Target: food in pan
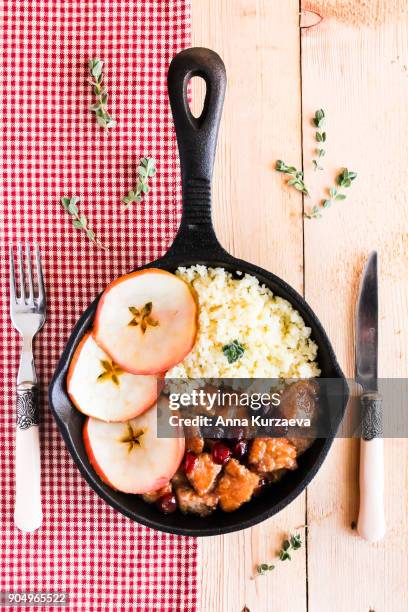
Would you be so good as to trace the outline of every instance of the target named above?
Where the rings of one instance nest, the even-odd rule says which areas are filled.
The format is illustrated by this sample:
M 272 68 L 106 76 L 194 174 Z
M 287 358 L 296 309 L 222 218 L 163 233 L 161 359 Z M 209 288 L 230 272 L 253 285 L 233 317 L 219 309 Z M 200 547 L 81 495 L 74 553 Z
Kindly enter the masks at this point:
M 96 341 L 110 356 L 117 365 L 126 371 L 136 374 L 155 374 L 164 372 L 178 363 L 189 353 L 195 342 L 197 327 L 197 305 L 191 290 L 185 282 L 173 274 L 157 269 L 146 269 L 123 276 L 110 284 L 104 292 L 99 302 L 95 318 L 93 335 Z
M 173 379 L 210 378 L 302 379 L 282 387 L 279 412 L 288 418 L 314 415 L 318 406 L 318 391 L 316 383 L 309 379 L 321 374 L 316 360 L 317 348 L 301 316 L 287 301 L 275 296 L 254 277 L 247 274 L 234 276 L 221 268 L 198 266 L 180 268 L 175 275 L 161 270 L 149 269 L 124 276 L 110 285 L 100 299 L 92 334 L 87 334 L 78 347 L 71 362 L 67 379 L 67 388 L 73 402 L 87 417 L 83 431 L 84 443 L 91 463 L 101 479 L 115 489 L 128 493 L 140 494 L 147 503 L 155 504 L 164 513 L 179 511 L 206 517 L 218 508 L 226 512 L 235 511 L 297 466 L 297 458 L 312 444 L 313 438 L 269 437 L 248 438 L 246 428 L 238 428 L 234 439 L 209 437 L 197 427 L 185 430 L 185 437 L 157 438 L 157 402 L 162 402 L 160 376 Z
M 136 375 L 126 372 L 114 363 L 110 358 L 97 344 L 90 333 L 87 333 L 80 342 L 71 361 L 67 377 L 67 391 L 72 401 L 79 411 L 89 416 L 95 417 L 104 421 L 125 421 L 135 417 L 149 408 L 156 402 L 160 388 L 160 379 L 154 375 Z
M 209 268 L 199 265 L 188 268 L 179 268 L 177 275 L 192 287 L 197 297 L 199 306 L 197 339 L 193 348 L 184 359 L 166 374 L 171 378 L 305 378 L 318 376 L 320 372 L 316 360 L 317 346 L 310 338 L 311 330 L 305 324 L 298 311 L 287 301 L 275 295 L 255 277 L 247 274 L 237 278 L 223 268 Z M 241 346 L 241 351 L 233 349 Z
M 165 496 L 174 495 L 177 502 L 172 511 L 178 507 L 182 512 L 194 514 L 204 517 L 210 515 L 217 507 L 226 512 L 232 512 L 270 488 L 289 471 L 297 468 L 297 459 L 314 442 L 312 437 L 299 437 L 290 439 L 289 437 L 257 437 L 253 439 L 246 439 L 242 428 L 237 434 L 238 438 L 211 439 L 202 437 L 196 430 L 194 436 L 186 439 L 186 448 L 183 461 L 179 469 L 163 491 Z M 310 418 L 318 411 L 318 386 L 314 380 L 297 380 L 281 392 L 280 413 L 290 418 L 301 417 L 306 407 Z M 162 511 L 162 498 L 151 493 L 144 497 L 145 501 L 155 504 Z
M 185 444 L 183 437 L 165 438 L 158 438 L 156 434 L 157 412 L 157 404 L 134 419 L 121 423 L 108 423 L 88 416 L 83 429 L 83 435 L 85 447 L 92 466 L 104 482 L 113 488 L 126 493 L 141 494 L 160 489 L 165 487 L 176 471 L 183 457 Z

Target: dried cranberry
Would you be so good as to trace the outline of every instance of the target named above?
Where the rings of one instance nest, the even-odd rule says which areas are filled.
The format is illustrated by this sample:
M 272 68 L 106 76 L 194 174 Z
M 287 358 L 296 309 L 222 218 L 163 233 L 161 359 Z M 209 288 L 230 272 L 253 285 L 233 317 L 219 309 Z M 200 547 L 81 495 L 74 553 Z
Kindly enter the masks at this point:
M 190 452 L 186 452 L 184 462 L 184 470 L 186 474 L 190 474 L 194 468 L 197 460 L 197 456 L 194 453 Z
M 224 465 L 231 457 L 231 451 L 229 447 L 225 443 L 221 442 L 217 442 L 212 449 L 212 458 L 214 462 L 220 465 Z
M 232 449 L 232 453 L 235 458 L 239 460 L 243 459 L 247 452 L 248 448 L 248 442 L 245 440 L 240 440 L 233 445 Z
M 157 500 L 156 504 L 159 510 L 164 513 L 167 514 L 173 513 L 177 508 L 177 501 L 175 495 L 171 493 L 167 493 L 161 497 Z
M 259 496 L 265 487 L 268 483 L 268 480 L 264 477 L 260 477 L 259 480 L 258 485 L 254 491 L 253 495 L 255 496 Z

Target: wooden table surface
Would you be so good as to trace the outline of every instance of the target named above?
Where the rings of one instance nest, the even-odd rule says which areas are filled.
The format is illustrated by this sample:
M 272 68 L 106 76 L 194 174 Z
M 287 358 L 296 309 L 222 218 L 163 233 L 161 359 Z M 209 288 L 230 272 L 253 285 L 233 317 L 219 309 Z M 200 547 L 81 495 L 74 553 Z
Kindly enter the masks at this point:
M 299 0 L 192 0 L 192 43 L 216 49 L 224 59 L 227 69 L 228 85 L 216 163 L 214 191 L 214 216 L 218 234 L 224 246 L 236 255 L 273 271 L 303 293 L 327 330 L 345 373 L 354 376 L 353 333 L 354 306 L 359 278 L 367 253 L 376 248 L 380 255 L 380 377 L 405 377 L 408 369 L 408 330 L 406 324 L 408 305 L 408 209 L 406 189 L 408 170 L 408 25 L 405 0 L 308 1 L 308 6 L 321 14 L 324 20 L 309 29 L 299 27 Z M 351 526 L 358 512 L 358 442 L 341 438 L 335 442 L 324 465 L 308 489 L 283 512 L 253 529 L 225 536 L 200 540 L 202 599 L 203 612 L 361 612 L 408 611 L 408 540 L 407 531 L 408 441 L 401 439 L 385 440 L 387 538 L 374 545 L 361 540 Z M 359 173 L 345 200 L 325 210 L 322 219 L 306 220 L 302 211 L 318 201 L 343 165 Z M 253 579 L 255 565 L 273 558 L 284 535 L 300 529 L 306 544 L 293 555 L 293 561 L 278 562 L 273 573 Z M 316 144 L 311 118 L 317 108 L 325 109 L 327 138 L 323 172 L 314 172 L 311 163 Z M 284 177 L 273 169 L 277 158 L 304 169 L 306 182 L 311 188 L 311 198 L 303 198 L 296 190 L 284 186 Z

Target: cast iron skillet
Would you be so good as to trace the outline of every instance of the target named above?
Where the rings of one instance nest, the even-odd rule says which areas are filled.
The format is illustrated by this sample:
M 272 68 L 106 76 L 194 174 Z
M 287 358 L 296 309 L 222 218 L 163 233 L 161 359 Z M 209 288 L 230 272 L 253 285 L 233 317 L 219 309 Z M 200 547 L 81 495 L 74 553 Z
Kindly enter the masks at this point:
M 308 326 L 312 327 L 312 335 L 318 346 L 318 359 L 323 377 L 344 379 L 329 341 L 318 319 L 300 295 L 285 282 L 268 271 L 233 257 L 224 250 L 216 238 L 211 219 L 211 183 L 218 131 L 226 86 L 225 65 L 215 52 L 202 48 L 192 48 L 181 52 L 171 62 L 168 75 L 168 89 L 178 142 L 182 177 L 183 211 L 180 228 L 170 249 L 163 257 L 145 266 L 162 268 L 174 272 L 179 265 L 202 264 L 208 266 L 220 266 L 235 274 L 237 270 L 254 275 L 277 295 L 286 299 L 298 310 Z M 288 474 L 261 497 L 252 500 L 233 513 L 218 511 L 206 519 L 178 512 L 168 515 L 163 514 L 137 496 L 114 491 L 101 481 L 90 465 L 85 451 L 82 437 L 83 415 L 74 408 L 66 392 L 66 376 L 69 363 L 80 340 L 92 324 L 99 296 L 83 314 L 75 327 L 62 355 L 50 386 L 50 405 L 67 446 L 83 476 L 94 490 L 109 504 L 126 516 L 147 526 L 171 533 L 202 536 L 215 535 L 247 528 L 279 512 L 300 494 L 318 471 L 331 445 L 333 438 L 317 439 L 304 455 L 300 456 L 298 469 Z M 194 75 L 205 79 L 207 91 L 202 114 L 198 119 L 190 113 L 187 97 L 187 84 Z M 347 398 L 345 392 L 344 403 L 339 420 L 343 415 Z

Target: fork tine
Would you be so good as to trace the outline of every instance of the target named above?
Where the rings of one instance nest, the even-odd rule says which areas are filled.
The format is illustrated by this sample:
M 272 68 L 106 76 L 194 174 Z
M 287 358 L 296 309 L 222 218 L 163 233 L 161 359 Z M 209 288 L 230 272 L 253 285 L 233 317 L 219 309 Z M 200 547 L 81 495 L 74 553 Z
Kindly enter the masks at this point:
M 29 300 L 30 304 L 34 304 L 34 295 L 33 276 L 31 258 L 30 246 L 27 242 L 26 247 L 26 253 L 27 263 L 29 286 Z
M 40 302 L 44 302 L 45 298 L 45 293 L 43 276 L 41 262 L 39 246 L 36 243 L 35 247 L 36 257 L 36 263 L 38 282 L 38 286 L 39 300 Z
M 20 288 L 20 298 L 24 301 L 26 296 L 25 293 L 25 280 L 24 273 L 23 256 L 23 252 L 22 245 L 20 242 L 18 245 L 18 261 Z
M 10 261 L 10 297 L 11 301 L 16 302 L 16 294 L 15 275 L 14 260 L 13 247 L 11 244 L 9 249 Z

